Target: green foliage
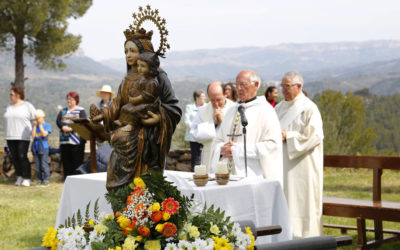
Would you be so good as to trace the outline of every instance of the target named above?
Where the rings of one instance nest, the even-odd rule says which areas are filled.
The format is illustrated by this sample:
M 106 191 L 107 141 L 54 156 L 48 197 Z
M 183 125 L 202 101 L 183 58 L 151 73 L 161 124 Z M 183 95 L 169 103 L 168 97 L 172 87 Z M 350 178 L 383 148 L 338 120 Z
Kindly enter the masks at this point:
M 99 208 L 98 201 L 99 203 L 99 198 L 98 198 L 95 203 L 94 210 L 94 217 L 96 221 L 99 221 Z
M 66 66 L 60 58 L 62 56 L 68 55 L 78 49 L 81 40 L 81 36 L 75 36 L 66 32 L 68 25 L 67 20 L 71 17 L 75 19 L 82 16 L 92 4 L 92 0 L 60 0 L 56 1 L 50 0 L 33 0 L 29 1 L 19 0 L 0 1 L 0 47 L 11 48 L 15 50 L 16 70 L 16 84 L 22 86 L 24 82 L 24 75 L 23 54 L 26 53 L 35 57 L 35 62 L 39 67 L 49 69 L 64 69 Z
M 226 228 L 229 233 L 232 229 L 234 223 L 230 221 L 230 216 L 226 217 L 225 216 L 225 211 L 221 211 L 220 207 L 215 210 L 214 205 L 211 205 L 207 210 L 207 206 L 205 203 L 202 213 L 198 215 L 193 216 L 191 220 L 192 225 L 196 226 L 198 227 L 200 232 L 201 232 L 201 236 L 200 237 L 208 238 L 214 235 L 210 232 L 210 227 L 213 225 L 217 225 L 220 230 L 226 230 L 223 228 L 227 227 Z
M 90 217 L 90 211 L 89 213 L 90 205 L 91 202 L 89 201 L 90 202 L 86 205 L 85 218 L 85 223 L 89 221 Z
M 132 189 L 128 186 L 130 185 L 126 185 L 126 186 L 112 190 L 109 190 L 105 195 L 106 200 L 110 203 L 113 210 L 114 211 L 122 211 L 126 206 L 126 200 L 129 195 L 132 191 Z
M 344 96 L 341 91 L 327 90 L 319 94 L 315 95 L 314 100 L 320 110 L 323 122 L 324 130 L 324 154 L 345 154 L 354 155 L 359 154 L 368 155 L 375 154 L 376 150 L 373 143 L 375 139 L 376 135 L 372 128 L 367 126 L 366 119 L 366 115 L 363 101 L 360 97 L 354 96 L 352 92 L 349 92 Z
M 82 214 L 81 216 L 80 208 L 77 213 L 77 219 L 78 225 L 82 225 L 83 221 Z

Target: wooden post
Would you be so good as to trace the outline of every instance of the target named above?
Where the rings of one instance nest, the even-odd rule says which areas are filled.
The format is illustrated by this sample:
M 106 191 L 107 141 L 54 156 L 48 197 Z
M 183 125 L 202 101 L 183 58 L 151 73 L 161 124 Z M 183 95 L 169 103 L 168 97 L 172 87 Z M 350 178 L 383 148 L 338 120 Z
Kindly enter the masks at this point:
M 93 132 L 92 134 L 91 132 L 90 139 L 90 158 L 91 173 L 96 173 L 97 171 L 96 151 L 96 137 Z
M 382 169 L 374 169 L 373 172 L 373 202 L 381 202 L 381 192 L 382 186 L 381 188 L 382 183 L 381 179 L 382 175 Z M 374 228 L 375 240 L 380 241 L 378 240 L 383 240 L 383 230 L 382 221 L 378 220 L 374 220 Z

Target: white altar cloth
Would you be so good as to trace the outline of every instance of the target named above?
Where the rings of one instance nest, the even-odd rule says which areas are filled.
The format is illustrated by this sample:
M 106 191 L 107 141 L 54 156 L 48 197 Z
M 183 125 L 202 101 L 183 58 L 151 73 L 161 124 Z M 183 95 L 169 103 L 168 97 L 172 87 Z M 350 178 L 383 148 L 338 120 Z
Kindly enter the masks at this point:
M 287 204 L 281 187 L 278 181 L 268 180 L 261 178 L 247 178 L 237 181 L 231 181 L 226 185 L 219 185 L 214 181 L 209 181 L 205 187 L 197 187 L 192 180 L 192 173 L 187 172 L 169 171 L 163 171 L 167 179 L 175 183 L 182 194 L 189 196 L 194 193 L 195 204 L 199 204 L 195 211 L 200 213 L 205 203 L 209 206 L 213 204 L 216 207 L 220 207 L 226 211 L 224 215 L 229 216 L 235 221 L 244 220 L 250 220 L 254 222 L 256 227 L 275 225 L 280 225 L 282 228 L 282 233 L 275 235 L 263 237 L 256 242 L 274 242 L 288 240 L 292 239 L 292 234 L 288 212 Z M 95 174 L 90 174 L 71 176 L 67 177 L 61 197 L 56 222 L 56 226 L 63 224 L 66 218 L 76 212 L 80 208 L 82 216 L 84 216 L 87 203 L 91 200 L 90 213 L 93 217 L 93 209 L 96 199 L 99 198 L 100 213 L 112 213 L 112 209 L 103 196 L 106 192 L 105 184 L 106 180 L 106 173 L 97 173 Z

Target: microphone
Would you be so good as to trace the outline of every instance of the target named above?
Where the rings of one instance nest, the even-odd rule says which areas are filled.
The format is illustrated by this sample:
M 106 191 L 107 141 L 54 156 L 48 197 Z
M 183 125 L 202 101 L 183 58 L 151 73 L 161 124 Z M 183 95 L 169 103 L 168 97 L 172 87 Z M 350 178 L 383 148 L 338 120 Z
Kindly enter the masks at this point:
M 244 107 L 241 103 L 238 107 L 238 111 L 241 117 L 241 122 L 243 127 L 247 126 L 248 124 L 248 122 L 245 115 L 244 111 Z

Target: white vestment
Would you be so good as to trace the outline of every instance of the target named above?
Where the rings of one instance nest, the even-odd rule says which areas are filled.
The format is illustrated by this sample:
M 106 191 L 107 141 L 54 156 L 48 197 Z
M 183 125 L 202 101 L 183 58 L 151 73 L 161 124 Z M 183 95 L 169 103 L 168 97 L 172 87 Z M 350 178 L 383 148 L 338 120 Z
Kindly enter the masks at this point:
M 322 235 L 322 208 L 323 186 L 323 127 L 320 113 L 316 105 L 307 97 L 300 93 L 293 101 L 281 101 L 275 108 L 279 118 L 282 129 L 287 131 L 286 136 L 286 141 L 283 145 L 284 190 L 288 203 L 294 235 L 300 238 Z
M 282 142 L 281 131 L 278 118 L 274 109 L 263 97 L 257 97 L 255 100 L 241 104 L 245 106 L 244 112 L 248 122 L 246 128 L 247 176 L 262 176 L 265 178 L 278 180 L 282 184 L 283 179 L 282 158 Z M 212 164 L 213 172 L 215 172 L 216 164 L 219 160 L 221 146 L 231 140 L 232 127 L 233 121 L 237 116 L 237 109 L 238 105 L 237 103 L 228 110 L 221 125 L 221 127 L 217 134 L 213 150 Z M 233 173 L 238 175 L 245 176 L 244 143 L 243 145 L 244 138 L 242 134 L 243 131 L 240 119 L 237 126 L 239 126 L 237 139 L 232 148 L 232 156 L 234 164 Z
M 201 160 L 202 164 L 206 165 L 209 172 L 210 166 L 211 150 L 216 134 L 219 129 L 220 125 L 216 127 L 214 123 L 213 116 L 215 109 L 210 102 L 205 105 L 201 107 L 194 118 L 191 126 L 190 133 L 199 143 L 203 144 L 202 155 Z M 234 103 L 226 97 L 226 103 L 222 109 L 222 113 L 225 114 L 226 112 Z

